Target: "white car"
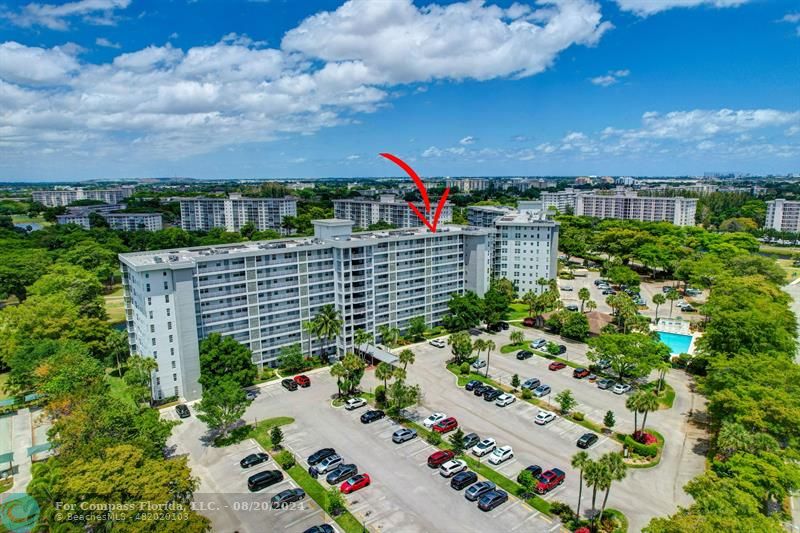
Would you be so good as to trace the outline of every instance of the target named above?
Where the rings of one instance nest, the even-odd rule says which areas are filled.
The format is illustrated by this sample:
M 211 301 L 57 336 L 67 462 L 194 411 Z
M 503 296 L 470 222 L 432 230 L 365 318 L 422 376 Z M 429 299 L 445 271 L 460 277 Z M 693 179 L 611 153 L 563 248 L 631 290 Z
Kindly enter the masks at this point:
M 448 478 L 466 469 L 467 465 L 465 461 L 461 460 L 450 460 L 445 463 L 440 467 L 439 472 L 442 477 Z
M 616 394 L 621 394 L 619 395 L 626 393 L 631 390 L 631 385 L 622 383 L 618 383 L 612 388 L 612 392 Z
M 540 410 L 534 420 L 537 425 L 544 425 L 556 419 L 556 415 L 550 411 Z
M 429 344 L 437 348 L 444 348 L 446 345 L 445 341 L 441 339 L 433 339 L 435 340 L 431 340 Z
M 486 438 L 474 446 L 471 451 L 476 457 L 481 457 L 491 452 L 495 449 L 496 445 L 496 441 L 491 438 Z
M 497 448 L 494 450 L 489 459 L 489 462 L 495 465 L 497 465 L 513 457 L 513 451 L 512 446 L 506 445 Z
M 495 403 L 497 406 L 504 407 L 511 404 L 515 402 L 516 398 L 510 394 L 504 393 L 498 397 Z
M 423 421 L 423 426 L 428 429 L 432 428 L 436 423 L 448 417 L 445 413 L 435 412 L 432 414 Z
M 531 347 L 535 349 L 539 349 L 543 347 L 547 344 L 546 340 L 542 338 L 534 339 L 531 343 Z
M 345 410 L 354 410 L 361 407 L 367 405 L 366 399 L 361 398 L 350 398 L 345 403 Z
M 487 362 L 484 360 L 477 360 L 471 365 L 473 369 L 478 370 L 479 370 L 487 366 Z
M 573 291 L 573 287 L 571 285 L 567 285 L 562 287 L 561 288 L 562 291 L 566 291 L 568 292 Z

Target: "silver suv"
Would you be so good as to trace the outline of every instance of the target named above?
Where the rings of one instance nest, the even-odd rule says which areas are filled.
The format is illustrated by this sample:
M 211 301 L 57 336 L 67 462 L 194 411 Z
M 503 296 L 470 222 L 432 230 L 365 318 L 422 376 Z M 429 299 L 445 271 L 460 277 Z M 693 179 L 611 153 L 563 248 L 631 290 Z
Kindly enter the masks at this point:
M 337 453 L 326 458 L 316 465 L 312 467 L 316 472 L 318 474 L 324 474 L 331 471 L 337 467 L 342 464 L 343 460 Z

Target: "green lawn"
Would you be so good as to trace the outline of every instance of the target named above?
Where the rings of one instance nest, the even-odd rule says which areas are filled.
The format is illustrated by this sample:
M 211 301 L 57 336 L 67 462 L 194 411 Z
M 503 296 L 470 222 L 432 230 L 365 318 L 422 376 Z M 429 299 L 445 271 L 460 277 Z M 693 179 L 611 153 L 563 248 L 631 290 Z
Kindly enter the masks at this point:
M 272 444 L 270 433 L 271 429 L 276 426 L 282 426 L 291 424 L 296 420 L 291 417 L 275 417 L 259 421 L 255 428 L 249 425 L 249 436 L 253 438 L 262 445 L 263 449 L 272 449 Z
M 796 247 L 788 246 L 779 246 L 763 244 L 759 248 L 759 253 L 763 254 L 788 258 L 795 254 L 800 254 L 800 248 Z
M 788 259 L 777 259 L 778 265 L 783 268 L 786 273 L 788 282 L 794 281 L 796 279 L 800 276 L 800 267 L 795 267 L 792 260 Z
M 129 390 L 128 386 L 122 378 L 112 376 L 107 374 L 106 379 L 109 385 L 109 395 L 132 405 L 136 407 L 136 403 Z
M 111 293 L 104 295 L 105 308 L 108 315 L 108 322 L 115 324 L 125 321 L 125 312 L 123 296 L 123 288 L 120 286 Z
M 529 316 L 528 311 L 528 306 L 522 303 L 512 303 L 510 306 L 510 310 L 508 316 L 508 320 L 521 320 Z
M 8 373 L 0 373 L 0 400 L 4 399 L 9 398 L 9 395 L 6 393 L 5 388 L 6 383 L 8 378 Z
M 501 347 L 500 352 L 505 354 L 515 352 L 522 350 L 526 350 L 530 349 L 530 341 L 526 341 L 520 344 L 508 344 Z
M 27 215 L 12 215 L 12 222 L 15 224 L 23 224 L 36 223 L 42 225 L 43 227 L 53 225 L 41 217 L 31 217 Z
M 672 407 L 675 399 L 675 390 L 667 383 L 665 383 L 659 396 L 660 409 L 668 409 Z M 651 391 L 655 389 L 657 385 L 657 380 L 646 384 L 641 387 L 642 390 Z

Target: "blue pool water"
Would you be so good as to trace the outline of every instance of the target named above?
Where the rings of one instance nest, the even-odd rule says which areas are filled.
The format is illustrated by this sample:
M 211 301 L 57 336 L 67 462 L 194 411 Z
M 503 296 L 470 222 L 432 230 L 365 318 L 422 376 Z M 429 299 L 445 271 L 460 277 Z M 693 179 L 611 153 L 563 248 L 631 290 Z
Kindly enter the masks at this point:
M 677 354 L 688 353 L 692 338 L 692 336 L 665 332 L 658 332 L 661 341 L 668 346 L 671 354 Z

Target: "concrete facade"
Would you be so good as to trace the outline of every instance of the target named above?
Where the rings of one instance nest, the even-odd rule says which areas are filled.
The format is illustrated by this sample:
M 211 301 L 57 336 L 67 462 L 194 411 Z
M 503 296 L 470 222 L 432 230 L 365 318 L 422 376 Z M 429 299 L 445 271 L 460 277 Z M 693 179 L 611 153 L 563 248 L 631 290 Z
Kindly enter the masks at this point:
M 339 199 L 333 200 L 334 208 L 334 216 L 338 219 L 345 219 L 353 221 L 355 227 L 366 229 L 371 225 L 383 221 L 400 228 L 406 228 L 423 226 L 423 222 L 410 210 L 408 203 L 392 195 L 380 195 L 379 200 L 359 199 Z M 440 216 L 439 223 L 449 223 L 452 219 L 452 204 L 446 201 Z M 415 203 L 421 213 L 425 214 L 424 203 Z M 431 204 L 431 210 L 435 209 L 437 205 Z
M 607 218 L 656 222 L 663 221 L 672 223 L 679 226 L 690 226 L 695 225 L 695 219 L 697 199 L 680 197 L 659 197 L 637 196 L 636 192 L 619 190 L 611 194 L 578 194 L 575 200 L 575 215 L 599 218 L 603 219 Z
M 767 202 L 767 212 L 764 227 L 779 231 L 796 233 L 800 232 L 800 201 L 792 201 L 784 199 L 777 199 Z
M 287 216 L 297 216 L 297 201 L 294 197 L 276 198 L 249 198 L 236 194 L 232 194 L 227 198 L 209 198 L 193 197 L 180 199 L 181 227 L 188 231 L 207 231 L 213 228 L 224 228 L 228 231 L 233 232 L 239 231 L 247 222 L 252 222 L 258 230 L 275 230 L 284 234 L 288 233 L 282 227 L 283 219 Z
M 94 200 L 101 201 L 108 204 L 117 204 L 132 195 L 134 188 L 130 186 L 123 186 L 123 187 L 108 189 L 85 189 L 81 188 L 48 190 L 33 191 L 32 194 L 33 201 L 38 202 L 48 207 L 67 206 L 76 201 L 83 200 Z

